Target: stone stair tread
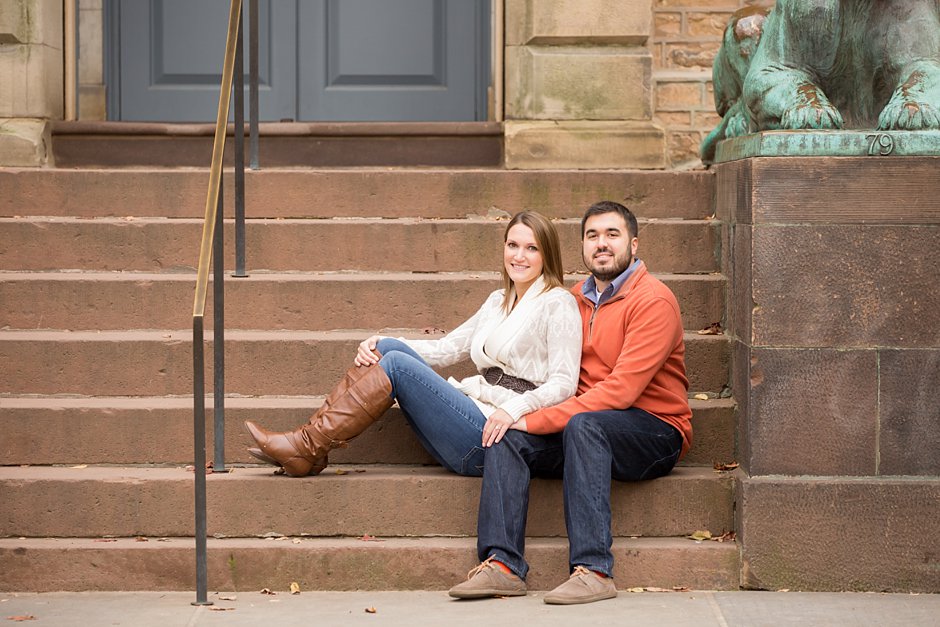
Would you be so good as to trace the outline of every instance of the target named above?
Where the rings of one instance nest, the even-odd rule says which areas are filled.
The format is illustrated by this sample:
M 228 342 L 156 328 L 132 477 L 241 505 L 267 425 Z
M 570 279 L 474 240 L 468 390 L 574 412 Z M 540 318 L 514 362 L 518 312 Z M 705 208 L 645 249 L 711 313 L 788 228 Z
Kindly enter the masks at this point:
M 408 270 L 424 272 L 497 269 L 505 222 L 488 219 L 344 218 L 334 219 L 258 218 L 249 220 L 246 226 L 249 251 L 248 267 L 278 270 Z M 0 240 L 19 243 L 15 248 L 0 251 L 0 267 L 17 270 L 81 269 L 191 272 L 197 261 L 202 219 L 135 218 L 119 217 L 82 218 L 60 217 L 37 218 L 0 218 Z M 674 272 L 718 272 L 717 254 L 719 236 L 718 223 L 710 219 L 640 220 L 640 240 L 645 241 L 642 257 L 652 270 Z M 570 272 L 582 269 L 579 220 L 568 218 L 556 221 L 561 242 L 563 268 Z M 233 250 L 233 222 L 229 219 L 224 226 L 225 250 Z
M 328 538 L 296 537 L 282 540 L 251 538 L 207 538 L 209 584 L 211 590 L 287 590 L 289 581 L 297 581 L 303 590 L 387 590 L 410 589 L 445 590 L 464 579 L 476 562 L 475 538 L 436 537 L 382 538 L 365 542 L 361 536 Z M 99 538 L 0 538 L 0 562 L 9 566 L 0 570 L 0 588 L 7 591 L 100 590 L 190 590 L 194 585 L 194 538 Z M 693 589 L 734 589 L 739 586 L 737 543 L 695 542 L 685 538 L 636 538 L 614 538 L 615 579 L 619 588 L 680 586 Z M 567 574 L 567 541 L 563 538 L 529 537 L 525 551 L 531 567 L 527 583 L 530 590 L 547 590 L 562 582 Z
M 5 395 L 0 398 L 0 429 L 5 435 L 0 441 L 0 464 L 134 464 L 153 462 L 180 464 L 192 458 L 193 402 L 191 396 L 152 397 L 23 396 Z M 247 452 L 250 441 L 242 423 L 249 419 L 258 420 L 271 430 L 289 430 L 304 422 L 323 402 L 323 396 L 267 396 L 249 397 L 230 395 L 225 398 L 225 459 L 227 464 L 250 463 L 255 461 Z M 395 406 L 348 447 L 334 451 L 330 458 L 334 463 L 431 464 L 436 463 L 418 441 L 399 408 Z M 734 458 L 735 400 L 715 398 L 706 400 L 690 399 L 695 433 L 693 448 L 679 464 L 710 467 L 716 462 L 729 462 Z M 210 413 L 214 404 L 211 394 L 204 402 Z
M 0 332 L 0 360 L 8 364 L 7 376 L 0 384 L 0 394 L 34 394 L 125 395 L 130 391 L 139 396 L 184 395 L 192 391 L 192 330 L 159 330 L 70 331 L 12 330 Z M 377 331 L 373 329 L 307 330 L 226 330 L 226 391 L 248 396 L 327 393 L 350 365 L 358 343 Z M 692 392 L 719 393 L 727 385 L 731 343 L 727 336 L 711 336 L 685 332 L 687 370 Z M 431 338 L 440 336 L 433 330 L 384 328 L 379 332 L 394 337 Z M 474 372 L 467 360 L 440 370 L 444 376 L 465 377 Z M 212 332 L 205 334 L 206 346 L 211 345 Z M 53 381 L 47 375 L 53 370 L 59 374 Z
M 659 172 L 628 170 L 507 170 L 500 168 L 314 168 L 292 169 L 266 168 L 246 173 L 246 212 L 250 216 L 264 215 L 272 217 L 309 216 L 330 217 L 372 215 L 439 217 L 462 217 L 487 214 L 493 209 L 511 213 L 524 209 L 536 209 L 551 217 L 579 215 L 590 203 L 606 198 L 624 201 L 641 217 L 706 217 L 713 212 L 714 176 L 713 172 Z M 94 168 L 46 169 L 26 168 L 0 168 L 0 187 L 6 191 L 0 198 L 0 215 L 23 215 L 25 208 L 51 215 L 96 216 L 104 213 L 115 215 L 203 216 L 209 169 L 203 167 L 179 169 L 153 168 L 124 169 Z M 226 190 L 231 190 L 231 173 L 226 171 Z M 231 204 L 232 195 L 226 191 L 226 201 Z
M 272 532 L 289 535 L 311 532 L 326 536 L 367 534 L 394 536 L 431 535 L 457 536 L 474 535 L 481 482 L 478 478 L 461 477 L 436 466 L 388 465 L 330 465 L 320 476 L 298 479 L 275 475 L 273 466 L 243 466 L 207 475 L 208 533 L 229 536 L 260 536 Z M 0 500 L 4 501 L 6 513 L 0 524 L 0 536 L 75 537 L 94 535 L 136 536 L 141 535 L 179 536 L 191 534 L 193 473 L 184 466 L 81 466 L 32 466 L 0 467 Z M 732 529 L 733 473 L 717 473 L 709 468 L 681 467 L 655 482 L 614 482 L 612 489 L 613 535 L 684 536 L 702 528 L 718 533 Z M 528 530 L 531 535 L 564 536 L 561 480 L 535 479 L 532 484 Z M 46 512 L 38 520 L 33 511 Z
M 357 326 L 379 328 L 393 319 L 398 325 L 452 327 L 464 321 L 493 290 L 502 286 L 499 272 L 473 272 L 287 272 L 252 271 L 247 278 L 226 278 L 226 329 L 339 328 L 356 319 Z M 94 271 L 0 271 L 0 301 L 8 305 L 0 311 L 0 329 L 130 329 L 179 328 L 190 325 L 195 273 L 108 272 Z M 720 274 L 690 274 L 654 273 L 677 294 L 685 327 L 692 329 L 702 328 L 722 318 L 727 280 Z M 569 274 L 565 279 L 569 286 L 584 278 L 585 274 Z M 210 304 L 206 320 L 212 320 Z

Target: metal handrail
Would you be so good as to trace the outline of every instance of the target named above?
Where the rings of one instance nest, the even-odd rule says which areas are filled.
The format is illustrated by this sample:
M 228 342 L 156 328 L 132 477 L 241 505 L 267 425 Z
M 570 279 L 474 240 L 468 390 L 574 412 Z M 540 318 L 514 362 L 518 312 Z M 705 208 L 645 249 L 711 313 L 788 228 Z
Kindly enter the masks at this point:
M 193 314 L 194 410 L 195 537 L 197 598 L 194 605 L 211 605 L 207 598 L 207 547 L 205 411 L 203 336 L 209 269 L 215 243 L 215 264 L 217 269 L 222 267 L 221 242 L 222 204 L 221 200 L 222 164 L 235 65 L 237 39 L 240 29 L 242 0 L 231 0 L 228 28 L 207 195 L 195 290 Z M 219 324 L 222 304 L 216 299 L 215 306 L 216 356 L 220 351 L 221 328 Z M 216 272 L 216 293 L 220 293 L 219 276 Z M 244 133 L 244 128 L 235 128 L 236 133 Z M 216 383 L 217 399 L 219 378 L 217 371 Z

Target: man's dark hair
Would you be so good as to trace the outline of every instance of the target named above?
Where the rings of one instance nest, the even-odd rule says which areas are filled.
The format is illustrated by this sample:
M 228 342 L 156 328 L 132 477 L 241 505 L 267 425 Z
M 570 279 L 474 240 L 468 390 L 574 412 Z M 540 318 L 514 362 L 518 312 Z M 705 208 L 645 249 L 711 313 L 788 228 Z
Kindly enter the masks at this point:
M 617 202 L 604 200 L 596 203 L 587 209 L 581 221 L 581 237 L 584 238 L 586 220 L 591 217 L 597 215 L 614 212 L 619 214 L 624 220 L 628 227 L 630 239 L 638 236 L 638 229 L 637 220 L 634 214 L 625 206 Z

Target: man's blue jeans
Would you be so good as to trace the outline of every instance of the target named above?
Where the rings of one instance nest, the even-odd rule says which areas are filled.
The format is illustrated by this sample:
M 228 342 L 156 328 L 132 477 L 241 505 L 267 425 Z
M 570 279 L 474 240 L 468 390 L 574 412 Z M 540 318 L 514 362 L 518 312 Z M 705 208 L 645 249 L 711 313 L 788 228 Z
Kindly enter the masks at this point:
M 392 386 L 392 393 L 421 443 L 440 464 L 452 472 L 467 476 L 481 476 L 483 471 L 484 451 L 482 447 L 482 430 L 487 418 L 471 399 L 451 385 L 431 368 L 415 351 L 397 339 L 385 338 L 378 341 L 377 348 L 382 356 L 379 363 L 389 378 Z
M 524 558 L 525 535 L 530 478 L 535 476 L 552 478 L 563 477 L 565 515 L 569 544 L 569 564 L 571 569 L 578 565 L 611 576 L 613 567 L 610 496 L 611 479 L 634 481 L 652 479 L 668 474 L 678 460 L 682 444 L 681 434 L 677 429 L 643 410 L 633 408 L 584 413 L 573 416 L 561 434 L 536 435 L 510 430 L 500 443 L 486 450 L 485 463 L 478 521 L 478 555 L 481 562 L 492 555 L 522 578 L 526 577 L 528 566 Z

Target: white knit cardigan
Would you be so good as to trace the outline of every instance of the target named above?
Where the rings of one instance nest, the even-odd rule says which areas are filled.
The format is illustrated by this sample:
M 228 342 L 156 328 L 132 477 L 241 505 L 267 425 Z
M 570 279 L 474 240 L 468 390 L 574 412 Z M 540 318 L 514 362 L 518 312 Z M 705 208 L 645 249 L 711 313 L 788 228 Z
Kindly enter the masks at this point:
M 472 317 L 440 339 L 428 340 L 402 339 L 432 366 L 441 367 L 453 364 L 469 356 L 480 373 L 491 367 L 499 367 L 508 375 L 524 379 L 536 385 L 534 389 L 521 394 L 486 382 L 481 374 L 458 381 L 450 377 L 450 383 L 473 399 L 487 418 L 498 408 L 507 412 L 514 420 L 543 407 L 554 405 L 574 395 L 578 384 L 582 338 L 582 322 L 575 298 L 567 289 L 559 287 L 544 291 L 543 279 L 539 277 L 516 304 L 508 317 L 502 307 L 504 290 L 495 290 Z

